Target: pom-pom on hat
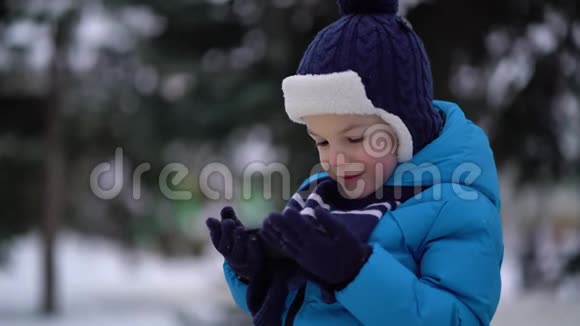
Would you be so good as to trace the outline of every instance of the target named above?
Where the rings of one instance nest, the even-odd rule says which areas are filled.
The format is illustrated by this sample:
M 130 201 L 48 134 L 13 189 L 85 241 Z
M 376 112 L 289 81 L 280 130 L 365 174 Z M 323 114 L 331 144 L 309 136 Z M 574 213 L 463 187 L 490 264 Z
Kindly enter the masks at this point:
M 412 29 L 409 23 L 398 15 L 398 0 L 338 0 L 341 18 L 319 32 L 307 48 L 299 65 L 296 75 L 288 77 L 282 83 L 286 111 L 291 120 L 304 125 L 303 117 L 311 115 L 328 114 L 373 114 L 379 116 L 395 130 L 399 143 L 397 155 L 399 162 L 408 161 L 416 153 L 437 137 L 442 125 L 442 119 L 432 106 L 433 92 L 430 64 L 422 42 Z
M 385 14 L 396 15 L 398 11 L 398 0 L 385 0 L 381 1 L 371 0 L 341 0 L 337 1 L 341 15 L 360 14 L 378 14 L 383 13 Z

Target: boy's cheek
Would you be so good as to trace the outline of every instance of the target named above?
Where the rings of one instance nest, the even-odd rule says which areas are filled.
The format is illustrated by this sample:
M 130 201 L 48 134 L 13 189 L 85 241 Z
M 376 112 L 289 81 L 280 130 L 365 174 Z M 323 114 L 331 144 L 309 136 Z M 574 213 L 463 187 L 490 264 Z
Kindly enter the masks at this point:
M 321 167 L 326 171 L 326 172 L 331 173 L 330 166 L 330 164 L 326 161 L 320 160 Z
M 382 175 L 381 176 L 377 176 L 377 178 L 381 178 L 383 179 L 383 183 L 387 181 L 391 176 L 394 172 L 396 168 L 397 164 L 397 162 L 385 162 L 383 166 L 383 170 L 381 172 Z
M 368 162 L 367 169 L 370 181 L 380 186 L 386 182 L 394 171 L 396 167 L 397 163 L 396 158 L 388 158 L 390 159 Z

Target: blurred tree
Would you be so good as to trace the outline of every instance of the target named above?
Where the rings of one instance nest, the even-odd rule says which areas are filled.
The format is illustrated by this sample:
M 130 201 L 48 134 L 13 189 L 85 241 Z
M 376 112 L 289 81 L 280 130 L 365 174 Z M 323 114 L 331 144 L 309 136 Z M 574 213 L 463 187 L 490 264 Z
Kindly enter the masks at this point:
M 580 148 L 578 129 L 580 122 L 580 66 L 580 42 L 578 38 L 579 8 L 574 0 L 536 1 L 491 1 L 472 3 L 456 0 L 444 0 L 422 3 L 408 14 L 418 32 L 423 38 L 432 62 L 436 97 L 457 99 L 463 104 L 469 116 L 482 123 L 489 133 L 499 166 L 512 162 L 518 166 L 520 181 L 526 183 L 559 179 L 565 176 L 579 176 Z
M 54 55 L 49 66 L 49 72 L 50 84 L 48 92 L 48 105 L 44 107 L 46 119 L 46 132 L 44 136 L 44 183 L 45 191 L 43 195 L 43 216 L 41 224 L 44 259 L 43 266 L 44 285 L 42 303 L 42 311 L 46 314 L 53 314 L 57 312 L 56 280 L 55 249 L 55 243 L 59 226 L 64 210 L 64 178 L 65 164 L 62 132 L 63 128 L 62 113 L 66 89 L 63 81 L 68 70 L 66 62 L 66 55 L 74 16 L 70 13 L 56 22 L 53 41 L 54 47 Z
M 456 0 L 443 0 L 423 3 L 409 13 L 409 18 L 424 41 L 430 55 L 435 81 L 436 97 L 457 99 L 470 117 L 481 124 L 488 132 L 499 168 L 510 165 L 515 168 L 520 185 L 534 185 L 541 187 L 564 180 L 578 184 L 580 173 L 580 42 L 580 8 L 574 0 L 536 1 L 490 1 L 474 3 Z M 538 228 L 550 217 L 538 210 L 533 216 L 524 216 L 525 221 L 517 221 L 526 248 L 521 257 L 524 287 L 530 288 L 541 286 L 544 281 L 538 271 L 539 260 L 537 240 Z
M 40 224 L 37 217 L 47 213 L 49 243 L 56 220 L 89 232 L 132 241 L 131 232 L 146 228 L 149 240 L 163 242 L 163 230 L 152 230 L 162 214 L 175 214 L 175 204 L 161 209 L 165 199 L 158 189 L 160 171 L 169 162 L 180 162 L 191 168 L 228 157 L 238 138 L 237 131 L 264 124 L 273 130 L 273 146 L 285 146 L 294 189 L 317 162 L 316 152 L 302 127 L 289 122 L 284 113 L 280 83 L 283 78 L 294 73 L 303 52 L 315 33 L 339 16 L 334 1 L 193 0 L 187 1 L 138 0 L 68 1 L 0 1 L 0 180 L 12 187 L 0 190 L 3 212 L 0 240 Z M 580 26 L 578 8 L 573 0 L 548 1 L 498 0 L 476 3 L 454 0 L 402 1 L 404 12 L 424 41 L 432 62 L 436 98 L 457 100 L 472 118 L 488 130 L 499 164 L 516 163 L 522 182 L 534 182 L 579 174 Z M 89 174 L 98 163 L 111 161 L 117 146 L 123 148 L 124 187 L 114 202 L 98 199 L 89 188 Z M 151 170 L 143 174 L 142 200 L 134 200 L 129 185 L 133 168 L 144 161 L 150 164 Z M 45 210 L 43 203 L 56 206 L 63 197 L 62 209 Z M 54 83 L 54 65 L 65 71 Z M 67 37 L 56 43 L 59 30 Z M 76 17 L 63 27 L 64 17 Z M 125 232 L 113 231 L 124 226 Z M 51 190 L 62 187 L 62 193 Z

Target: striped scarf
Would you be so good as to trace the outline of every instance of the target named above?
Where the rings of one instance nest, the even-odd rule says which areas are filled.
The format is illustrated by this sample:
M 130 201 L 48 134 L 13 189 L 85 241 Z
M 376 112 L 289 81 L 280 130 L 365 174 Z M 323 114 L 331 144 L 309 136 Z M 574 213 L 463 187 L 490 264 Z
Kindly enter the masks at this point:
M 328 210 L 356 236 L 363 242 L 367 242 L 377 223 L 388 211 L 393 210 L 402 202 L 423 190 L 412 187 L 402 187 L 384 186 L 376 192 L 366 197 L 358 199 L 345 199 L 341 194 L 337 182 L 329 177 L 314 181 L 304 189 L 294 194 L 287 204 L 285 210 L 292 208 L 315 219 L 314 210 L 318 205 Z M 279 325 L 284 307 L 285 300 L 289 291 L 298 289 L 304 286 L 309 278 L 308 273 L 300 269 L 294 262 L 287 259 L 273 260 L 267 269 L 248 286 L 247 301 L 254 320 L 254 325 Z M 324 302 L 329 303 L 335 302 L 334 292 L 321 286 L 321 295 Z
M 302 214 L 315 218 L 314 213 L 315 208 L 319 206 L 327 210 L 342 223 L 346 225 L 361 241 L 366 242 L 375 226 L 381 218 L 385 215 L 387 211 L 394 209 L 401 203 L 389 195 L 389 187 L 384 186 L 381 193 L 376 192 L 366 197 L 359 199 L 345 199 L 341 194 L 337 182 L 327 177 L 317 185 L 311 185 L 310 189 L 315 186 L 314 190 L 308 189 L 295 193 L 288 203 L 285 209 L 291 208 L 297 210 Z

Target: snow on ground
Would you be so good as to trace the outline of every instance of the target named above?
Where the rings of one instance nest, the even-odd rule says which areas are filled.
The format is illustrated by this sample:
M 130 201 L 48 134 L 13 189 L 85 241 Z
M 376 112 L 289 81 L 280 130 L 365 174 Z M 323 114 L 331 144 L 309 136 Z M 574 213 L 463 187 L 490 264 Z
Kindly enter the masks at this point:
M 129 325 L 152 326 L 249 325 L 247 318 L 234 306 L 222 274 L 221 257 L 212 250 L 205 256 L 199 259 L 164 259 L 154 254 L 141 252 L 134 256 L 130 256 L 113 243 L 100 239 L 93 239 L 65 232 L 58 240 L 58 279 L 62 314 L 55 318 L 42 318 L 37 314 L 41 277 L 39 273 L 41 261 L 38 238 L 31 234 L 16 241 L 10 250 L 11 264 L 0 268 L 0 326 L 125 326 Z M 580 324 L 579 294 L 575 289 L 552 294 L 546 292 L 523 295 L 519 289 L 518 266 L 507 251 L 502 272 L 503 285 L 502 300 L 491 326 L 523 325 L 530 326 L 576 326 Z
M 554 325 L 563 326 L 576 326 L 580 325 L 580 312 L 578 308 L 580 304 L 579 300 L 571 300 L 560 298 L 548 293 L 535 293 L 521 297 L 517 300 L 501 304 L 492 323 L 492 326 L 507 326 L 512 325 L 517 326 L 521 325 L 530 326 L 550 326 Z
M 521 281 L 521 268 L 515 256 L 514 245 L 510 241 L 506 241 L 506 248 L 502 268 L 502 292 L 499 306 L 492 322 L 491 326 L 550 326 L 554 325 L 563 326 L 580 326 L 580 294 L 578 286 L 578 280 L 572 280 L 568 282 L 559 290 L 553 292 L 541 291 L 530 293 L 522 292 Z M 515 236 L 506 231 L 506 240 L 513 240 Z
M 38 238 L 31 234 L 15 242 L 10 252 L 11 263 L 0 270 L 0 325 L 21 326 L 41 325 L 45 326 L 138 325 L 164 326 L 185 325 L 218 325 L 228 319 L 226 311 L 235 311 L 221 271 L 222 259 L 216 254 L 212 253 L 200 259 L 164 259 L 153 254 L 140 252 L 135 256 L 130 256 L 116 245 L 101 239 L 92 239 L 73 234 L 65 233 L 58 240 L 58 281 L 62 316 L 52 319 L 43 319 L 38 317 L 41 278 L 40 271 L 41 261 Z

